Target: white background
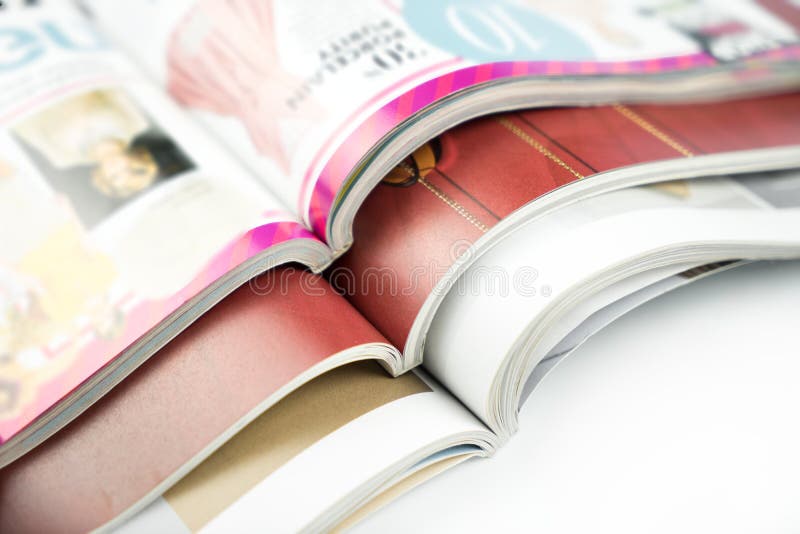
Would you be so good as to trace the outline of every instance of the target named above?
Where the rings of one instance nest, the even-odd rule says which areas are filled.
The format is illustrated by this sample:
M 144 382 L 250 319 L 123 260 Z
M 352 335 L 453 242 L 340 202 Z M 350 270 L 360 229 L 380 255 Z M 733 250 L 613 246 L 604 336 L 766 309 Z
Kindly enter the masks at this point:
M 354 532 L 524 531 L 529 532 L 703 532 L 800 532 L 800 356 L 797 343 L 800 330 L 800 262 L 749 265 L 702 280 L 651 302 L 611 325 L 558 366 L 534 392 L 522 410 L 519 433 L 494 458 L 469 461 L 419 487 L 356 526 Z

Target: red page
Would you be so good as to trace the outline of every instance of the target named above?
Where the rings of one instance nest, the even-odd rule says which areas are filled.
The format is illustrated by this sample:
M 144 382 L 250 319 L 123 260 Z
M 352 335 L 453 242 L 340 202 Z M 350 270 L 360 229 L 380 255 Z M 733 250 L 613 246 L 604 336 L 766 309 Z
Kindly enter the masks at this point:
M 271 394 L 304 371 L 339 351 L 366 343 L 386 340 L 322 279 L 300 269 L 284 268 L 275 270 L 271 289 L 258 294 L 248 285 L 243 286 L 212 309 L 83 414 L 37 448 L 3 469 L 0 479 L 0 532 L 78 532 L 97 528 L 126 510 Z
M 397 346 L 402 348 L 418 311 L 439 278 L 468 245 L 517 208 L 559 186 L 604 171 L 640 163 L 696 156 L 718 152 L 800 144 L 800 94 L 715 103 L 672 105 L 643 105 L 540 109 L 483 118 L 465 124 L 446 133 L 416 152 L 376 188 L 359 211 L 355 222 L 353 247 L 330 272 L 332 284 L 348 294 L 355 306 Z

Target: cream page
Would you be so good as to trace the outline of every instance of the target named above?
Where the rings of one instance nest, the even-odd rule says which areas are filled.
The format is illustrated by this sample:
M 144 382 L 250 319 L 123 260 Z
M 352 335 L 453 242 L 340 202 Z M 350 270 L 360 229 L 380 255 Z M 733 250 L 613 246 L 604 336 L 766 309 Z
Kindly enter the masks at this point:
M 492 452 L 496 444 L 494 438 L 476 418 L 437 384 L 411 372 L 387 383 L 384 375 L 376 376 L 382 391 L 353 377 L 353 372 L 360 367 L 375 365 L 368 362 L 342 368 L 317 378 L 258 418 L 152 504 L 121 525 L 120 534 L 158 531 L 167 533 L 248 531 L 254 525 L 269 532 L 287 532 L 327 530 L 379 493 L 419 470 L 453 456 L 483 456 Z M 315 389 L 321 385 L 335 385 L 334 389 L 318 400 Z M 386 397 L 386 401 L 370 410 L 360 407 L 374 405 L 377 396 Z M 321 433 L 320 427 L 334 427 Z

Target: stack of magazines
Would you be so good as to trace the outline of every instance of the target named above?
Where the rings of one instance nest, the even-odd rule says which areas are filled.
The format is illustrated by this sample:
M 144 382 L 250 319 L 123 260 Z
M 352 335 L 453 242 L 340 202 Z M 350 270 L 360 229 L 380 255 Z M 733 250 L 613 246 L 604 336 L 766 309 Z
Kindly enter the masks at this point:
M 337 2 L 277 0 L 17 0 L 0 6 L 0 532 L 283 532 L 343 529 L 416 485 L 470 458 L 490 456 L 515 435 L 518 409 L 548 372 L 594 333 L 636 306 L 681 285 L 754 260 L 800 258 L 800 4 L 791 0 L 630 0 L 594 2 L 543 0 L 341 0 Z

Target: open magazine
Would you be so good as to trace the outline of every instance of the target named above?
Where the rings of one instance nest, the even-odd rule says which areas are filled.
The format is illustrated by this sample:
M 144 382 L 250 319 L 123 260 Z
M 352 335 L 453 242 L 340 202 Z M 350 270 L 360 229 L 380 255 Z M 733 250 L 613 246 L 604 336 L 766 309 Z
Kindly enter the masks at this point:
M 4 465 L 1 523 L 20 529 L 113 527 L 158 499 L 131 524 L 226 530 L 255 518 L 288 530 L 337 526 L 397 491 L 470 456 L 489 454 L 515 431 L 518 406 L 545 372 L 597 329 L 646 299 L 738 261 L 799 256 L 800 142 L 800 95 L 778 93 L 800 86 L 797 8 L 785 2 L 629 2 L 601 9 L 595 4 L 500 2 L 377 2 L 181 1 L 136 3 L 85 0 L 80 12 L 67 2 L 6 8 L 0 23 L 8 33 L 2 93 L 2 314 L 0 318 L 0 465 Z M 322 465 L 337 472 L 323 481 L 314 476 Z M 37 513 L 43 501 L 54 513 Z

